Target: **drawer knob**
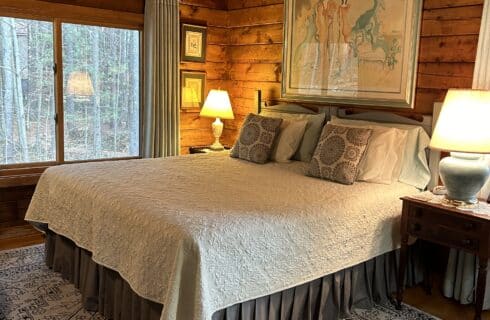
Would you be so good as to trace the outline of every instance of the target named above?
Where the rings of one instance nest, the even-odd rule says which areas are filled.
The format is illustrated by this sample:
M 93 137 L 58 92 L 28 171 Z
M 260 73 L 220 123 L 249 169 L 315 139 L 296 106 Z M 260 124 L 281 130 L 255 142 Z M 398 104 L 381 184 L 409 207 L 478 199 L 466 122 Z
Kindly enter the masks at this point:
M 462 243 L 464 246 L 468 246 L 472 245 L 473 241 L 472 243 L 472 240 L 468 239 L 464 239 L 463 241 L 462 239 Z

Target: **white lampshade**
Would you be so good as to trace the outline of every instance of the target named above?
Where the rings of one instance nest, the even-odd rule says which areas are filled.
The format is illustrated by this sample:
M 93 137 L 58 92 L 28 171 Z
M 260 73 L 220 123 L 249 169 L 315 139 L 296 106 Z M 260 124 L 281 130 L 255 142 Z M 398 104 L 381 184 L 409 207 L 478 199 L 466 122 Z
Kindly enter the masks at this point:
M 490 153 L 490 128 L 489 124 L 490 114 L 490 91 L 465 89 L 450 89 L 447 94 L 430 143 L 432 149 L 454 152 L 475 153 Z
M 89 74 L 87 72 L 83 72 L 75 71 L 70 74 L 67 85 L 67 94 L 72 95 L 78 97 L 88 97 L 93 96 L 94 92 L 92 81 Z
M 217 118 L 226 119 L 234 119 L 234 115 L 232 109 L 230 100 L 227 91 L 221 90 L 211 90 L 208 95 L 206 99 L 203 107 L 200 113 L 200 116 L 205 117 Z

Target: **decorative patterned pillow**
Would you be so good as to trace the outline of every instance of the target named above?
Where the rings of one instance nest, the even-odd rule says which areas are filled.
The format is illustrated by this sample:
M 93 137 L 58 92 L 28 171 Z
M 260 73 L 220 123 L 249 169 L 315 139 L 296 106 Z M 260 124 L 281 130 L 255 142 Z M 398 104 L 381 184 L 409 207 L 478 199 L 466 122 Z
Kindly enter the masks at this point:
M 271 154 L 272 146 L 279 131 L 282 119 L 265 117 L 253 114 L 249 114 L 245 120 L 240 132 L 239 137 L 229 155 L 234 158 L 238 158 L 249 161 L 262 164 L 267 162 L 269 159 Z
M 327 124 L 324 128 L 310 164 L 308 175 L 320 178 L 335 181 L 344 184 L 353 184 L 357 175 L 358 166 L 363 156 L 372 133 L 372 129 L 343 127 Z

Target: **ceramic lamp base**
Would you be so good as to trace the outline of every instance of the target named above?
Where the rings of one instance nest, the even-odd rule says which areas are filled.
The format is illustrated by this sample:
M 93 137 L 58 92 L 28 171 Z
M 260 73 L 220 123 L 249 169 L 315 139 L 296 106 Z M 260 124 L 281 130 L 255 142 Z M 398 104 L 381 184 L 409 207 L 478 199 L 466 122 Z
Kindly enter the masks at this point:
M 210 149 L 214 151 L 220 151 L 224 150 L 224 146 L 219 142 L 214 142 L 213 144 L 209 146 Z
M 474 154 L 460 153 L 452 152 L 450 157 L 443 158 L 440 163 L 440 176 L 447 190 L 446 200 L 460 203 L 473 204 L 478 203 L 477 195 L 487 180 L 490 174 L 490 170 L 488 164 L 482 159 L 481 155 Z
M 224 146 L 221 144 L 219 140 L 221 135 L 223 131 L 223 122 L 219 119 L 221 118 L 216 118 L 216 120 L 212 123 L 212 127 L 213 135 L 215 139 L 214 143 L 210 146 L 210 149 L 213 150 L 217 151 L 224 150 Z

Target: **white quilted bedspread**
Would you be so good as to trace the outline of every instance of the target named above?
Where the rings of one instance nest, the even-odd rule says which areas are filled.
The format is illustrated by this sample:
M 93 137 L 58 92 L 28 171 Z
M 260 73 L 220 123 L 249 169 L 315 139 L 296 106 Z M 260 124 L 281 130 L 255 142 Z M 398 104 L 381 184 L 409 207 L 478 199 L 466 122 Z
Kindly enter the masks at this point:
M 361 183 L 347 186 L 304 176 L 306 165 L 301 163 L 257 165 L 218 154 L 166 158 L 64 165 L 50 168 L 42 175 L 25 220 L 48 223 L 50 229 L 73 240 L 77 245 L 92 252 L 96 262 L 119 272 L 139 296 L 164 304 L 162 319 L 210 319 L 213 313 L 228 306 L 290 288 L 359 263 L 397 248 L 401 205 L 400 196 L 416 193 L 415 188 L 399 183 L 388 185 Z

